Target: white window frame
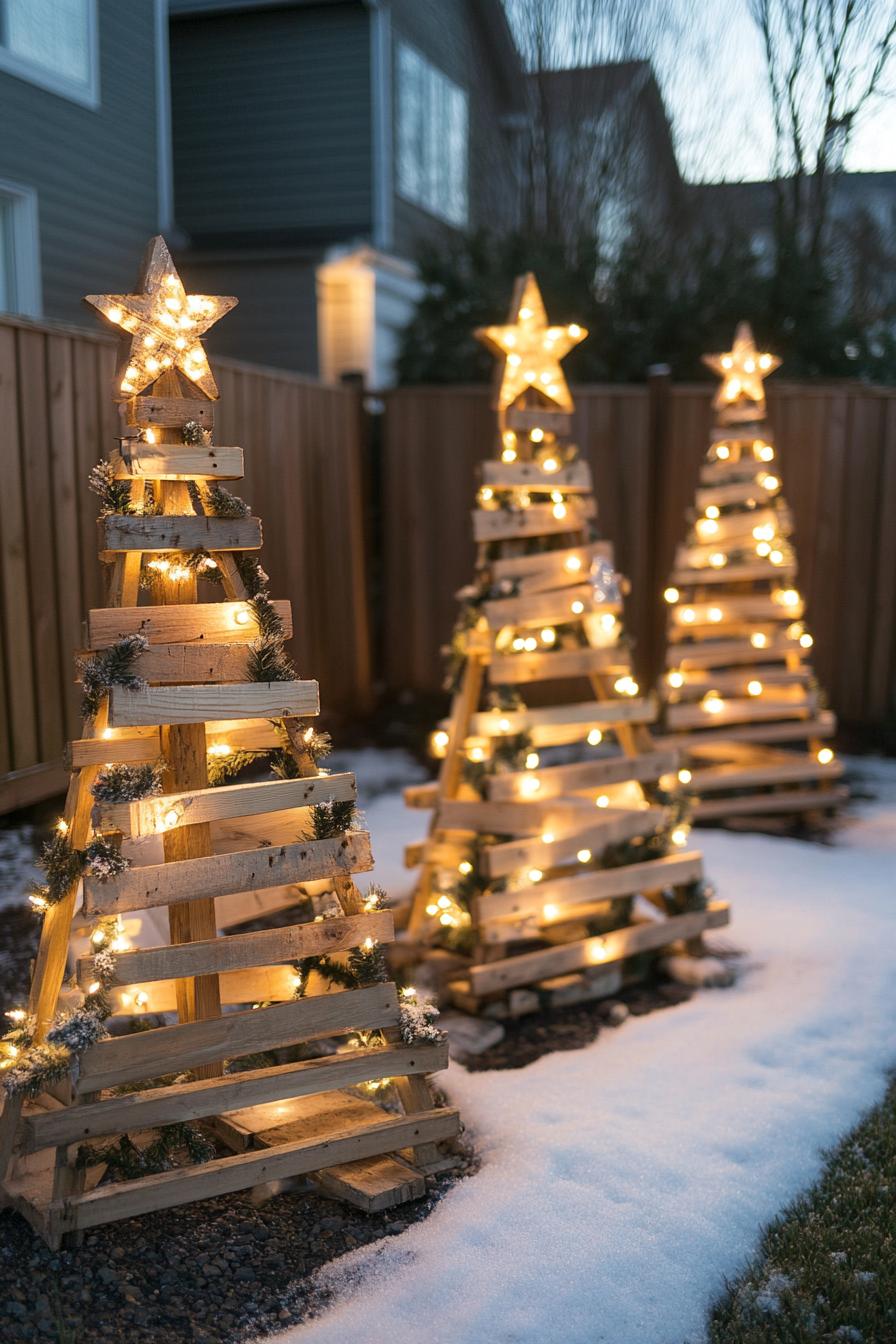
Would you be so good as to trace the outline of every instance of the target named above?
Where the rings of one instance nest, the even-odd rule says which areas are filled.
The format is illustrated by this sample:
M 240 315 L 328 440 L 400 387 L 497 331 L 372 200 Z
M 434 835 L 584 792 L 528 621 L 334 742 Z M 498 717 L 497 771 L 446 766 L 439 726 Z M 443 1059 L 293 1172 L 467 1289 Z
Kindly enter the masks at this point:
M 33 61 L 12 52 L 4 43 L 3 0 L 0 0 L 0 71 L 13 75 L 59 96 L 94 110 L 100 107 L 99 42 L 98 0 L 86 0 L 88 27 L 88 78 L 86 82 L 71 79 Z
M 36 191 L 32 188 L 0 178 L 0 206 L 8 210 L 12 228 L 13 306 L 6 311 L 25 316 L 38 317 L 42 316 L 42 294 L 39 241 L 38 200 Z
M 470 93 L 468 88 L 452 79 L 442 69 L 411 43 L 401 40 L 396 47 L 397 76 L 395 81 L 396 91 L 397 154 L 396 173 L 396 194 L 406 201 L 452 227 L 461 230 L 468 228 L 470 216 Z M 427 179 L 435 167 L 445 163 L 449 149 L 443 142 L 437 163 L 430 162 L 425 155 L 419 166 L 421 170 L 419 187 L 415 191 L 409 190 L 402 180 L 404 168 L 403 153 L 402 101 L 406 95 L 401 76 L 402 51 L 407 51 L 421 63 L 425 78 L 441 81 L 445 92 L 462 95 L 464 115 L 464 181 L 459 185 L 462 193 L 462 210 L 459 215 L 453 213 L 449 202 L 435 203 L 429 195 Z M 424 119 L 424 139 L 426 139 L 426 123 Z

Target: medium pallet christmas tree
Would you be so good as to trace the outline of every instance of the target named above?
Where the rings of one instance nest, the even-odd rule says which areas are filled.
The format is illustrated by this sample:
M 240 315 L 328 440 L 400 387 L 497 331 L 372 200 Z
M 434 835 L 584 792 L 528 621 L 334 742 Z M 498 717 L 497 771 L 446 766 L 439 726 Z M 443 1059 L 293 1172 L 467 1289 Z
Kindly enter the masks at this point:
M 680 747 L 699 801 L 695 814 L 701 821 L 751 817 L 768 825 L 772 817 L 801 814 L 818 818 L 837 806 L 847 792 L 835 784 L 842 771 L 825 739 L 833 735 L 837 722 L 824 705 L 809 661 L 813 641 L 804 619 L 804 602 L 796 586 L 797 561 L 791 538 L 791 516 L 783 495 L 772 433 L 767 422 L 763 380 L 781 363 L 773 355 L 757 352 L 749 325 L 741 323 L 731 351 L 703 358 L 723 378 L 713 403 L 718 414 L 695 500 L 694 520 L 685 543 L 679 547 L 664 598 L 669 606 L 667 668 L 663 689 L 669 744 Z M 779 743 L 802 743 L 801 751 L 780 748 Z
M 654 700 L 639 696 L 621 629 L 621 598 L 609 543 L 597 538 L 591 472 L 571 439 L 572 400 L 558 360 L 587 334 L 579 326 L 549 326 L 537 283 L 531 274 L 518 279 L 508 324 L 476 333 L 504 361 L 497 384 L 497 458 L 484 462 L 472 524 L 477 550 L 475 579 L 464 600 L 453 648 L 453 697 L 449 717 L 433 735 L 434 752 L 443 759 L 436 784 L 407 791 L 408 805 L 433 809 L 429 835 L 406 854 L 409 865 L 422 864 L 408 935 L 428 947 L 431 970 L 438 966 L 440 946 L 465 957 L 446 964 L 464 968 L 446 987 L 458 1007 L 500 1015 L 610 994 L 650 959 L 643 957 L 682 940 L 696 951 L 702 931 L 728 922 L 727 905 L 709 901 L 699 852 L 684 850 L 688 830 L 674 749 L 655 749 L 648 726 L 657 713 Z
M 308 720 L 318 712 L 318 684 L 297 678 L 284 645 L 291 632 L 290 603 L 270 600 L 258 561 L 262 525 L 221 483 L 242 476 L 242 449 L 212 445 L 215 385 L 199 338 L 236 300 L 186 295 L 163 240 L 149 246 L 137 294 L 88 299 L 124 333 L 115 390 L 121 417 L 120 441 L 93 475 L 104 505 L 98 526 L 100 551 L 109 568 L 108 605 L 88 614 L 81 668 L 85 719 L 82 737 L 71 744 L 71 779 L 63 817 L 42 858 L 47 882 L 32 897 L 44 920 L 29 1001 L 0 1045 L 5 1102 L 0 1125 L 2 1194 L 54 1247 L 96 1225 L 265 1183 L 300 1178 L 369 1210 L 423 1194 L 424 1172 L 445 1164 L 436 1145 L 459 1131 L 456 1111 L 434 1108 L 425 1076 L 448 1062 L 430 1007 L 400 995 L 386 975 L 381 945 L 393 937 L 392 918 L 375 887 L 362 897 L 351 875 L 373 867 L 369 835 L 352 823 L 356 784 L 351 773 L 329 774 L 316 763 L 326 742 Z M 317 883 L 316 916 L 284 927 L 220 937 L 214 902 L 235 893 Z M 130 948 L 121 923 L 132 911 L 166 908 L 171 940 L 153 948 Z M 164 1006 L 177 1007 L 177 1023 L 110 1036 L 105 1023 Z M 210 785 L 209 774 L 246 762 L 248 754 L 268 757 L 273 778 Z M 63 988 L 73 924 L 91 920 L 90 951 L 76 958 L 72 989 Z M 220 581 L 211 601 L 197 601 L 197 577 Z M 307 1047 L 324 1038 L 340 1039 L 334 1054 Z M 396 1102 L 389 1111 L 353 1088 Z M 219 1157 L 209 1133 L 231 1153 Z

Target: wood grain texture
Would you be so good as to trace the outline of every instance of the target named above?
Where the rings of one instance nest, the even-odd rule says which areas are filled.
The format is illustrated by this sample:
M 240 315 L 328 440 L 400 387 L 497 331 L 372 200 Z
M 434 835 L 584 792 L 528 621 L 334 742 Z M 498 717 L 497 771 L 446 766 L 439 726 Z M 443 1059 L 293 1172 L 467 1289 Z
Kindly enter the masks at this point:
M 314 716 L 319 712 L 319 689 L 316 681 L 244 683 L 161 686 L 149 686 L 135 691 L 117 685 L 111 689 L 109 722 L 113 728 L 242 719 L 301 717 Z

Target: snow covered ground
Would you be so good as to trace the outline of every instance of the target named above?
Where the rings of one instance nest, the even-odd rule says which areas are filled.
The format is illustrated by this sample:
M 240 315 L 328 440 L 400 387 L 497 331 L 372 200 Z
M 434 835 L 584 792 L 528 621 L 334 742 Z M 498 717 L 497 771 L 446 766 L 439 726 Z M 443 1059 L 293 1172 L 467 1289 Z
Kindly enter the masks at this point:
M 860 804 L 833 848 L 785 840 L 709 832 L 698 834 L 710 874 L 735 911 L 729 938 L 750 953 L 735 989 L 704 992 L 682 1007 L 627 1022 L 581 1051 L 548 1055 L 522 1071 L 471 1074 L 452 1064 L 446 1083 L 484 1160 L 480 1174 L 454 1188 L 424 1224 L 337 1261 L 321 1277 L 335 1300 L 322 1317 L 281 1337 L 284 1344 L 338 1344 L 360 1337 L 397 1344 L 676 1344 L 701 1340 L 706 1307 L 753 1251 L 761 1225 L 818 1175 L 821 1151 L 883 1093 L 885 1070 L 896 1062 L 896 976 L 892 970 L 896 940 L 896 764 L 856 762 L 878 799 Z M 367 807 L 380 879 L 397 895 L 409 882 L 400 865 L 400 846 L 421 829 L 387 793 Z

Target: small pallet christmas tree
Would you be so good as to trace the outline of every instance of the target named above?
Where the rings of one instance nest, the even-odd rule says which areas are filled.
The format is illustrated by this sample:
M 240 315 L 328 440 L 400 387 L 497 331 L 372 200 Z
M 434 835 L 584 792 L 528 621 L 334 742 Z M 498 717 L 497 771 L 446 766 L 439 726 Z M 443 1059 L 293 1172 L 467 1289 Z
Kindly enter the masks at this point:
M 289 603 L 271 601 L 255 553 L 262 542 L 260 522 L 220 483 L 242 475 L 242 449 L 212 446 L 214 382 L 199 338 L 236 300 L 186 295 L 162 238 L 149 247 L 137 294 L 88 299 L 124 333 L 115 393 L 121 412 L 121 441 L 94 474 L 105 505 L 99 521 L 100 551 L 109 564 L 108 607 L 89 612 L 81 669 L 85 714 L 83 736 L 71 744 L 71 779 L 63 817 L 43 856 L 47 882 L 33 897 L 44 918 L 28 1008 L 11 1013 L 14 1026 L 0 1044 L 5 1103 L 0 1123 L 2 1194 L 54 1247 L 99 1224 L 300 1175 L 367 1210 L 423 1194 L 424 1172 L 445 1164 L 435 1144 L 458 1132 L 457 1112 L 434 1108 L 424 1074 L 444 1067 L 448 1056 L 428 1008 L 387 980 L 381 947 L 394 933 L 376 888 L 362 897 L 351 876 L 372 867 L 369 835 L 353 825 L 354 776 L 327 773 L 315 763 L 324 741 L 306 718 L 318 712 L 318 684 L 297 679 L 283 643 L 291 632 Z M 224 938 L 216 934 L 215 900 L 226 895 L 308 882 L 330 887 L 317 919 Z M 167 907 L 170 943 L 130 950 L 120 928 L 126 912 Z M 111 1017 L 162 1005 L 168 988 L 179 1022 L 111 1037 L 103 1024 Z M 209 787 L 209 768 L 246 760 L 244 753 L 268 754 L 276 778 Z M 75 959 L 75 992 L 62 989 L 78 897 L 93 923 L 89 953 Z M 277 1064 L 273 1052 L 336 1036 L 338 1051 Z M 199 575 L 220 579 L 226 600 L 196 601 Z M 109 1168 L 147 1172 L 119 1182 L 98 1183 Z M 197 1121 L 234 1152 L 219 1158 Z M 353 1087 L 396 1100 L 390 1112 Z M 78 1149 L 78 1145 L 122 1135 L 119 1144 Z M 184 1146 L 196 1165 L 171 1165 Z M 245 1071 L 227 1071 L 224 1061 L 241 1061 Z
M 407 863 L 422 865 L 408 935 L 430 949 L 429 967 L 438 967 L 440 945 L 465 959 L 444 958 L 456 971 L 446 990 L 458 1007 L 501 1015 L 611 994 L 650 954 L 681 940 L 696 950 L 703 930 L 728 922 L 727 906 L 709 901 L 699 852 L 683 852 L 688 832 L 673 749 L 656 750 L 647 726 L 657 713 L 653 698 L 640 698 L 620 628 L 621 599 L 610 544 L 596 537 L 591 472 L 570 438 L 573 403 L 558 360 L 587 334 L 577 326 L 549 327 L 538 285 L 531 274 L 518 279 L 508 324 L 476 333 L 504 361 L 497 386 L 497 459 L 484 462 L 473 520 L 477 557 L 475 584 L 461 595 L 465 601 L 453 645 L 453 698 L 449 716 L 433 736 L 433 749 L 443 759 L 436 784 L 407 791 L 408 805 L 433 809 L 428 838 L 408 850 Z M 535 692 L 531 709 L 522 697 L 530 686 Z
M 783 497 L 773 438 L 767 422 L 763 380 L 781 363 L 774 355 L 757 352 L 749 325 L 740 323 L 731 351 L 703 358 L 723 378 L 713 403 L 718 415 L 696 497 L 693 523 L 685 543 L 680 546 L 664 597 L 669 607 L 667 669 L 663 685 L 666 725 L 673 735 L 664 740 L 681 748 L 699 802 L 695 815 L 702 821 L 749 817 L 764 824 L 793 813 L 820 819 L 841 801 L 846 791 L 834 785 L 842 770 L 826 740 L 836 731 L 834 715 L 824 708 L 809 659 L 813 641 L 805 623 L 803 600 L 796 586 L 797 562 L 791 539 L 791 516 Z M 779 748 L 778 743 L 803 743 L 802 752 Z

